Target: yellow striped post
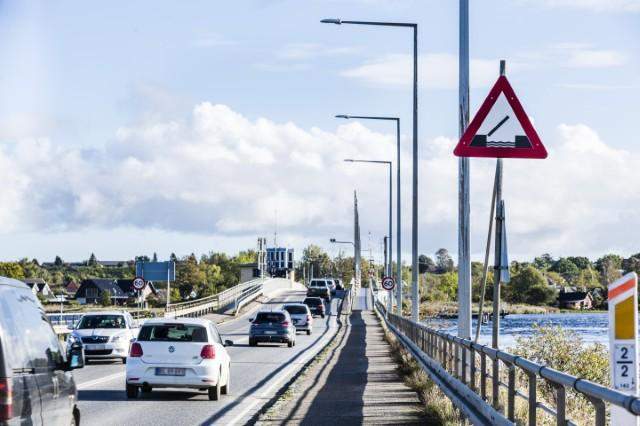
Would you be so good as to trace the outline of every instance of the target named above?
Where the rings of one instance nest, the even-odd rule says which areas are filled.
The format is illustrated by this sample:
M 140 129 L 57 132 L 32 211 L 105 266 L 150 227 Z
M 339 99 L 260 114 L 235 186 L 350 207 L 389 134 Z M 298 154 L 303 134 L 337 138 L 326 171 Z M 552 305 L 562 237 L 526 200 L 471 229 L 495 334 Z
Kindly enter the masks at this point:
M 638 323 L 637 315 L 638 309 L 638 296 L 637 291 L 638 277 L 634 271 L 611 283 L 608 287 L 609 328 L 610 348 L 611 381 L 615 389 L 635 396 L 638 396 L 638 355 L 637 351 Z M 638 426 L 638 418 L 624 408 L 611 405 L 611 424 L 623 426 L 631 425 Z

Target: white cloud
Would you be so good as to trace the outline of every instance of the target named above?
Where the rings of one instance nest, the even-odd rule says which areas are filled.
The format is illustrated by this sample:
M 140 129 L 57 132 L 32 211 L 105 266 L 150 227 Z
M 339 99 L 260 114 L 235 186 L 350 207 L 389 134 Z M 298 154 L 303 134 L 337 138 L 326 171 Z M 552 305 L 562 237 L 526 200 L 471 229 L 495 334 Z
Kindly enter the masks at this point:
M 550 8 L 568 8 L 591 11 L 592 12 L 640 12 L 640 0 L 520 0 L 524 2 L 536 5 L 543 5 Z
M 231 46 L 237 44 L 236 42 L 228 39 L 221 34 L 213 33 L 207 33 L 201 35 L 197 37 L 192 41 L 192 46 L 200 48 L 207 48 L 225 46 Z
M 564 66 L 575 68 L 604 68 L 615 67 L 624 65 L 627 61 L 626 55 L 620 52 L 613 50 L 578 49 L 575 49 L 570 52 Z
M 368 84 L 395 87 L 407 86 L 411 85 L 413 73 L 413 59 L 411 55 L 392 54 L 380 57 L 357 67 L 343 71 L 342 75 L 346 77 L 363 80 Z M 457 56 L 446 53 L 420 55 L 418 63 L 420 86 L 424 88 L 439 89 L 453 89 L 458 87 L 458 61 Z M 471 87 L 487 87 L 497 79 L 499 60 L 472 59 L 470 65 Z
M 181 234 L 215 235 L 227 241 L 235 239 L 242 241 L 272 232 L 277 210 L 280 235 L 293 243 L 323 242 L 330 236 L 350 236 L 353 188 L 359 191 L 364 236 L 370 229 L 376 238 L 386 231 L 387 174 L 378 166 L 343 163 L 343 158 L 395 159 L 395 136 L 373 132 L 359 122 L 347 123 L 330 132 L 315 128 L 305 130 L 292 123 L 279 124 L 263 118 L 252 121 L 223 105 L 204 103 L 196 105 L 189 120 L 149 122 L 119 129 L 113 141 L 98 149 L 60 148 L 47 139 L 23 139 L 0 149 L 0 177 L 4 182 L 0 214 L 4 232 L 14 235 L 108 229 L 140 229 L 140 233 L 156 230 Z M 542 135 L 550 153 L 548 160 L 505 160 L 504 196 L 507 204 L 510 249 L 513 257 L 529 257 L 541 253 L 598 255 L 608 250 L 636 251 L 640 221 L 638 214 L 640 177 L 634 166 L 640 162 L 640 154 L 610 147 L 589 126 L 561 124 L 556 135 Z M 420 251 L 430 253 L 443 246 L 455 253 L 457 214 L 457 159 L 451 154 L 456 140 L 443 137 L 421 143 L 420 176 Z M 479 253 L 483 247 L 494 162 L 476 158 L 472 162 L 472 250 Z M 411 163 L 409 152 L 403 152 L 404 235 L 410 231 L 410 190 Z

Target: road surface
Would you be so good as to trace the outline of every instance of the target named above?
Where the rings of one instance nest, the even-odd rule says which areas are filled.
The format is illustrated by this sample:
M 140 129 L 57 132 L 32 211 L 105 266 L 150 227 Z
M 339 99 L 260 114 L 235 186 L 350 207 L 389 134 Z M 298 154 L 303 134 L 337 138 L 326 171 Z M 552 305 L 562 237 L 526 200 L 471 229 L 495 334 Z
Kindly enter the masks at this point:
M 331 303 L 331 314 L 324 318 L 314 318 L 313 335 L 298 334 L 295 347 L 289 348 L 284 345 L 263 345 L 256 347 L 248 347 L 248 334 L 250 313 L 218 326 L 223 338 L 233 340 L 236 345 L 228 348 L 232 362 L 231 390 L 230 395 L 222 397 L 220 401 L 209 401 L 206 392 L 160 389 L 133 400 L 127 400 L 125 396 L 124 365 L 118 362 L 93 362 L 84 368 L 74 372 L 78 389 L 82 425 L 149 425 L 210 424 L 244 424 L 269 400 L 288 378 L 313 356 L 337 330 L 336 315 L 339 299 L 334 298 Z M 301 301 L 306 295 L 301 291 L 291 291 L 272 299 L 263 308 L 268 309 L 289 301 Z

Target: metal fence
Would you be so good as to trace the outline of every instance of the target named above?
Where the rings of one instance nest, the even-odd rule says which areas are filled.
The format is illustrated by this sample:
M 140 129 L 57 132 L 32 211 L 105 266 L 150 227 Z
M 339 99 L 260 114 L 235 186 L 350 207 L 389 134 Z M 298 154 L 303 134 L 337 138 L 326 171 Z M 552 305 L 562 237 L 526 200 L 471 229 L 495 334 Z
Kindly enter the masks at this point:
M 233 307 L 236 312 L 244 304 L 261 294 L 265 279 L 259 278 L 232 287 L 217 294 L 203 298 L 191 301 L 171 304 L 165 313 L 165 317 L 169 317 L 173 318 L 180 317 L 193 317 L 220 311 L 221 309 Z
M 610 404 L 622 407 L 636 415 L 640 415 L 640 399 L 589 381 L 544 366 L 515 355 L 448 334 L 392 313 L 387 314 L 382 302 L 376 300 L 376 309 L 384 316 L 389 327 L 428 370 L 428 374 L 443 386 L 450 386 L 459 404 L 469 404 L 461 411 L 474 410 L 479 411 L 483 418 L 495 424 L 516 421 L 516 398 L 526 401 L 528 425 L 536 425 L 538 413 L 542 412 L 554 418 L 557 425 L 574 425 L 567 417 L 567 391 L 572 391 L 585 397 L 595 408 L 594 425 L 603 426 L 607 423 L 606 406 Z M 538 394 L 538 382 L 548 384 L 554 391 L 555 402 L 541 401 Z M 527 384 L 523 390 L 518 387 L 516 377 L 525 377 Z

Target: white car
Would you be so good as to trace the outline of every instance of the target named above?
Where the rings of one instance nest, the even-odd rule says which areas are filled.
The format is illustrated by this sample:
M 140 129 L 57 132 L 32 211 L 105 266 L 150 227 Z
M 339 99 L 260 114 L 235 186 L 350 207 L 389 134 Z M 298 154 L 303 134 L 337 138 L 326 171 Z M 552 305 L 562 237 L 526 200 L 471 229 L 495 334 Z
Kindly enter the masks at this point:
M 84 314 L 71 331 L 67 339 L 67 349 L 77 342 L 82 342 L 86 363 L 93 359 L 120 359 L 125 364 L 130 344 L 137 336 L 139 329 L 137 323 L 128 312 L 120 311 L 105 311 L 103 312 L 92 312 Z
M 206 389 L 210 400 L 218 400 L 221 394 L 228 394 L 230 383 L 230 358 L 224 346 L 233 346 L 232 340 L 223 342 L 214 323 L 208 320 L 192 318 L 168 319 L 159 318 L 146 321 L 142 326 L 138 337 L 131 347 L 126 367 L 126 398 L 136 398 L 140 390 L 146 393 L 155 388 L 188 388 L 202 390 Z
M 309 308 L 306 304 L 300 303 L 288 303 L 283 305 L 283 309 L 290 313 L 289 314 L 296 329 L 296 331 L 304 331 L 308 335 L 312 334 L 313 322 L 313 318 L 311 312 Z

